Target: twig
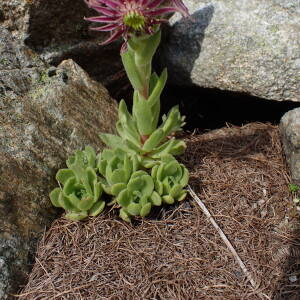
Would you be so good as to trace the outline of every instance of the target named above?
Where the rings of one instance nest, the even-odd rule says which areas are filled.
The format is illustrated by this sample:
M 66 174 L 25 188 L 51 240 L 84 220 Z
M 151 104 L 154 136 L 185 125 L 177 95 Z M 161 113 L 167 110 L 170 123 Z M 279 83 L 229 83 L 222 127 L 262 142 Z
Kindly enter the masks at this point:
M 210 213 L 204 204 L 192 189 L 189 184 L 188 186 L 188 190 L 193 199 L 195 200 L 209 220 L 218 232 L 220 236 L 226 245 L 233 255 L 239 265 L 254 289 L 256 289 L 257 285 L 255 281 L 243 262 L 222 230 L 215 221 Z

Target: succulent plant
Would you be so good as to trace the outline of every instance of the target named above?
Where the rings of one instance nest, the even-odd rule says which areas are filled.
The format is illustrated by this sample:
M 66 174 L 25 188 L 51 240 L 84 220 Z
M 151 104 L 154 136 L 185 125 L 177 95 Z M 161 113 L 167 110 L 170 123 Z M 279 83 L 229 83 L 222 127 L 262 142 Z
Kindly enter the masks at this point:
M 153 167 L 151 173 L 155 185 L 155 189 L 162 199 L 164 203 L 172 204 L 176 201 L 181 201 L 187 196 L 187 192 L 184 188 L 188 183 L 189 175 L 188 171 L 183 164 L 180 164 L 175 158 L 170 155 L 165 155 L 162 159 L 160 164 Z
M 66 215 L 65 217 L 71 220 L 80 220 L 86 218 L 88 215 L 95 216 L 102 212 L 106 203 L 99 199 L 102 193 L 102 187 L 98 177 L 95 171 L 96 154 L 92 147 L 87 146 L 84 151 L 77 150 L 74 155 L 70 156 L 66 163 L 67 163 L 68 168 L 59 170 L 56 175 L 56 180 L 63 186 L 59 188 L 55 188 L 50 194 L 51 203 L 56 207 L 63 207 L 66 211 Z
M 162 200 L 158 193 L 154 189 L 154 183 L 152 177 L 145 171 L 140 170 L 133 173 L 127 185 L 126 189 L 122 190 L 119 194 L 116 199 L 118 204 L 122 207 L 120 211 L 120 217 L 124 220 L 129 222 L 132 216 L 139 216 L 143 217 L 147 216 L 150 212 L 153 205 L 158 206 L 162 205 Z
M 114 150 L 105 149 L 98 157 L 97 167 L 100 173 L 104 178 L 100 179 L 102 183 L 103 188 L 106 193 L 111 195 L 118 196 L 119 192 L 126 188 L 128 182 L 133 172 L 137 171 L 139 163 L 136 156 L 130 156 L 125 152 L 119 148 L 115 148 Z
M 100 137 L 105 144 L 112 149 L 118 147 L 129 154 L 129 155 L 136 156 L 140 164 L 146 168 L 150 168 L 159 162 L 161 157 L 169 154 L 174 155 L 178 155 L 183 153 L 186 147 L 184 141 L 175 139 L 175 137 L 168 137 L 173 133 L 180 130 L 184 123 L 184 117 L 181 116 L 177 105 L 172 109 L 166 117 L 164 114 L 162 123 L 156 130 L 158 120 L 159 112 L 155 114 L 155 110 L 151 111 L 152 104 L 151 99 L 145 100 L 141 98 L 135 92 L 135 102 L 133 116 L 129 113 L 125 102 L 122 100 L 119 106 L 119 119 L 116 125 L 119 136 L 110 134 L 100 134 Z M 141 133 L 150 133 L 149 135 Z M 155 102 L 159 104 L 159 101 Z
M 90 29 L 103 32 L 111 31 L 110 37 L 102 43 L 104 45 L 112 42 L 122 36 L 123 36 L 126 43 L 132 34 L 138 33 L 141 34 L 145 33 L 151 35 L 157 26 L 159 24 L 165 22 L 163 15 L 175 12 L 179 12 L 184 16 L 188 16 L 188 10 L 181 0 L 171 0 L 173 1 L 163 0 L 159 1 L 155 0 L 149 0 L 145 1 L 137 0 L 85 0 L 88 6 L 100 13 L 100 16 L 86 18 L 86 20 L 93 22 L 102 23 L 106 25 Z

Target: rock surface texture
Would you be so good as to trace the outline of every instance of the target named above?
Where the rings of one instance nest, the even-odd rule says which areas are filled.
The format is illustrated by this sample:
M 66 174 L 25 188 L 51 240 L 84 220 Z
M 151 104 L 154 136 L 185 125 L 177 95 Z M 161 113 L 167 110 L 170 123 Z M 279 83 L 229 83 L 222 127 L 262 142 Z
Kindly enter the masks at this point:
M 207 88 L 214 88 L 244 93 L 266 99 L 281 101 L 300 101 L 300 11 L 299 0 L 267 0 L 263 1 L 257 0 L 187 0 L 185 2 L 193 16 L 189 19 L 183 19 L 176 15 L 171 18 L 172 26 L 168 28 L 168 33 L 161 50 L 161 60 L 163 65 L 167 65 L 172 82 L 181 85 L 195 85 Z
M 117 105 L 102 85 L 90 79 L 88 75 L 75 63 L 71 59 L 63 62 L 56 68 L 30 71 L 37 75 L 29 79 L 30 83 L 22 85 L 22 81 L 26 79 L 21 77 L 20 85 L 15 81 L 9 89 L 6 82 L 0 90 L 0 183 L 0 300 L 10 299 L 9 293 L 17 291 L 19 284 L 23 282 L 28 270 L 28 265 L 31 261 L 35 250 L 37 240 L 58 212 L 53 209 L 48 196 L 49 192 L 56 186 L 55 175 L 58 169 L 64 167 L 65 158 L 76 149 L 89 145 L 100 151 L 102 145 L 98 136 L 99 132 L 113 132 L 117 115 Z
M 294 183 L 300 186 L 300 107 L 290 111 L 283 116 L 281 120 L 280 127 L 281 136 L 282 136 L 283 145 L 289 167 L 290 167 L 291 175 L 293 182 Z
M 119 43 L 115 43 L 106 47 L 98 45 L 107 35 L 89 30 L 91 23 L 84 20 L 84 16 L 97 15 L 97 13 L 87 7 L 83 0 L 74 1 L 70 0 L 51 1 L 47 0 L 0 0 L 0 26 L 11 32 L 14 38 L 38 53 L 43 60 L 50 64 L 57 65 L 63 60 L 71 58 L 88 72 L 93 78 L 110 83 L 110 76 L 114 76 L 116 72 L 120 71 L 122 67 L 119 52 Z M 99 71 L 99 65 L 107 67 Z

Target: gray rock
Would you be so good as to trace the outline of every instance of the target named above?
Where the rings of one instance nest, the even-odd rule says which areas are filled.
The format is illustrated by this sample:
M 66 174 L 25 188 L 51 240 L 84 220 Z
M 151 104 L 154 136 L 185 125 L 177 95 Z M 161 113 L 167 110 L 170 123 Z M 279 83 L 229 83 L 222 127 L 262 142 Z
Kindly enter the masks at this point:
M 167 29 L 166 37 L 161 50 L 161 60 L 163 65 L 167 65 L 170 76 L 170 81 L 180 85 L 196 85 L 207 88 L 214 88 L 245 93 L 266 99 L 282 101 L 300 101 L 300 11 L 299 0 L 267 0 L 263 1 L 257 0 L 187 0 L 186 3 L 192 14 L 191 19 L 183 19 L 176 15 L 171 18 L 172 26 Z
M 48 66 L 39 57 L 39 56 L 26 46 L 22 45 L 18 39 L 12 35 L 12 33 L 0 25 L 0 95 L 14 98 L 22 95 L 30 90 L 32 84 L 40 80 L 43 70 Z
M 97 12 L 88 8 L 83 0 L 74 1 L 70 0 L 51 1 L 47 0 L 1 0 L 0 5 L 0 26 L 11 32 L 20 45 L 25 45 L 30 49 L 37 53 L 46 63 L 58 65 L 63 60 L 71 58 L 98 80 L 102 82 L 111 83 L 109 79 L 122 69 L 121 59 L 119 54 L 120 48 L 120 42 L 114 43 L 105 47 L 98 44 L 107 37 L 107 33 L 96 32 L 89 30 L 89 27 L 97 25 L 84 20 L 84 16 L 97 15 Z M 107 65 L 110 64 L 109 68 L 99 68 L 99 66 Z
M 0 269 L 0 299 L 9 299 L 8 294 L 16 291 L 19 285 L 23 283 L 28 271 L 28 265 L 33 257 L 37 241 L 45 229 L 57 215 L 58 211 L 52 207 L 48 195 L 51 190 L 56 186 L 55 175 L 58 169 L 64 167 L 66 158 L 76 149 L 89 145 L 93 146 L 97 150 L 101 150 L 103 146 L 98 136 L 99 132 L 114 132 L 117 115 L 117 105 L 102 85 L 90 79 L 88 75 L 75 63 L 71 59 L 63 62 L 55 69 L 44 69 L 42 76 L 28 86 L 18 94 L 18 92 L 4 93 L 0 97 L 0 202 L 0 264 L 4 267 Z
M 283 146 L 288 164 L 290 168 L 291 174 L 292 179 L 294 183 L 300 186 L 300 107 L 290 111 L 285 114 L 282 118 L 280 124 L 280 130 L 282 138 Z

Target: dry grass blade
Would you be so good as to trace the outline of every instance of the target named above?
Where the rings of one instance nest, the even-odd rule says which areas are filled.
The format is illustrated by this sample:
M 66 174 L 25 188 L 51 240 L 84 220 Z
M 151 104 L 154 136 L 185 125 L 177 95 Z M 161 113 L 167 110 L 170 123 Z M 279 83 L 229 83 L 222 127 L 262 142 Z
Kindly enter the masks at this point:
M 215 221 L 211 214 L 208 210 L 205 205 L 200 199 L 189 185 L 188 190 L 193 199 L 196 201 L 201 208 L 204 213 L 215 228 L 218 232 L 220 236 L 236 260 L 239 265 L 251 284 L 253 289 L 259 288 L 258 287 L 255 281 L 236 251 L 224 233 L 219 226 Z

